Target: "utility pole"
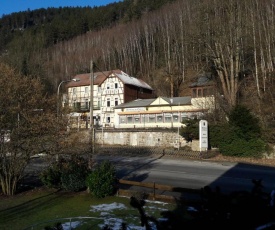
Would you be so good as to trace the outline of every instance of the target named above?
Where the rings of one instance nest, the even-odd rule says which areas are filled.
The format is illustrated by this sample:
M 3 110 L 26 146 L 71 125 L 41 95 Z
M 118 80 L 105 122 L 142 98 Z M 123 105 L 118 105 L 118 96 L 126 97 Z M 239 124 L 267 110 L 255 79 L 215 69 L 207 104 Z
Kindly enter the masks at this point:
M 178 127 L 178 151 L 180 147 L 180 137 L 179 128 L 179 124 Z M 178 104 L 178 122 L 180 122 L 180 109 L 179 111 L 180 107 L 180 101 Z
M 91 148 L 91 152 L 89 158 L 89 165 L 91 168 L 92 158 L 94 154 L 94 144 L 95 139 L 94 126 L 93 114 L 93 110 L 94 88 L 94 76 L 93 69 L 94 65 L 92 60 L 91 59 L 90 68 L 90 134 Z

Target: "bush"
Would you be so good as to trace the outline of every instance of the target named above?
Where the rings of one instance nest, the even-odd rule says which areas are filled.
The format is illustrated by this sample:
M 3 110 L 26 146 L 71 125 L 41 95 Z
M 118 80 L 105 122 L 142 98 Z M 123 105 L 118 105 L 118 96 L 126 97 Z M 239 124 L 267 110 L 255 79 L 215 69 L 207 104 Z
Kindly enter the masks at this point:
M 266 145 L 261 138 L 261 129 L 259 124 L 259 120 L 251 114 L 249 110 L 242 106 L 236 106 L 231 112 L 229 116 L 229 124 L 223 124 L 210 126 L 209 133 L 209 140 L 212 147 L 218 147 L 220 151 L 223 155 L 229 156 L 244 157 L 253 157 L 257 158 L 262 157 Z
M 199 139 L 199 120 L 196 118 L 192 119 L 185 119 L 181 122 L 186 125 L 180 131 L 180 135 L 185 138 L 185 140 L 189 142 L 190 141 L 192 142 L 193 139 Z
M 216 148 L 220 146 L 220 145 L 223 141 L 226 135 L 226 132 L 228 132 L 229 128 L 228 124 L 217 124 L 215 125 L 209 125 L 208 131 L 209 135 L 209 147 L 212 148 Z
M 43 184 L 50 188 L 60 188 L 64 189 L 68 191 L 79 191 L 86 188 L 86 178 L 90 172 L 88 168 L 88 163 L 84 158 L 73 155 L 71 159 L 65 159 L 61 158 L 58 162 L 54 162 L 51 166 L 46 169 L 40 174 L 40 178 Z
M 63 162 L 59 161 L 54 163 L 53 164 L 41 172 L 40 177 L 40 179 L 45 186 L 49 188 L 61 188 L 61 173 L 62 163 Z
M 241 105 L 236 105 L 232 110 L 229 115 L 229 124 L 230 126 L 235 128 L 235 133 L 241 138 L 243 138 L 249 141 L 249 139 L 260 138 L 261 134 L 261 129 L 259 121 L 259 119 L 252 114 L 250 110 L 245 107 Z
M 88 175 L 86 183 L 89 190 L 95 197 L 99 198 L 103 198 L 114 194 L 116 189 L 116 181 L 117 183 L 115 167 L 108 161 L 104 161 L 95 168 L 93 172 L 92 172 Z
M 225 142 L 221 143 L 220 148 L 219 148 L 223 155 L 229 156 L 244 157 L 248 157 L 261 158 L 263 153 L 265 149 L 265 145 L 264 142 L 258 139 L 252 139 L 248 141 L 244 139 L 235 139 L 231 141 L 233 142 L 227 143 Z
M 76 192 L 82 190 L 86 188 L 86 176 L 87 178 L 89 172 L 88 165 L 87 161 L 85 159 L 81 158 L 77 157 L 79 158 L 75 158 L 69 162 L 68 162 L 61 175 L 61 184 L 62 188 L 68 191 L 71 191 Z

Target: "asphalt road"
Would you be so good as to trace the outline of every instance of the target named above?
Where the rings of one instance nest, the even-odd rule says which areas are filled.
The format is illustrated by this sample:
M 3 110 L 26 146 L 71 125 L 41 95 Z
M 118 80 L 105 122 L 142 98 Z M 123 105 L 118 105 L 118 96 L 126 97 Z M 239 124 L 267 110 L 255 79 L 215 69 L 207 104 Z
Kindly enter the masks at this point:
M 261 166 L 242 163 L 232 163 L 201 161 L 194 160 L 174 159 L 155 157 L 98 157 L 97 160 L 108 159 L 114 163 L 117 169 L 119 178 L 138 181 L 149 182 L 154 182 L 160 184 L 186 188 L 197 189 L 203 188 L 205 186 L 209 186 L 214 190 L 218 185 L 222 192 L 227 194 L 234 191 L 241 190 L 251 191 L 254 186 L 252 179 L 262 180 L 263 190 L 269 194 L 274 187 L 275 189 L 275 167 Z
M 252 179 L 262 179 L 263 191 L 270 193 L 273 188 L 275 188 L 275 167 L 261 166 L 242 163 L 231 163 L 190 160 L 166 158 L 162 158 L 161 156 L 140 157 L 118 156 L 95 156 L 93 159 L 97 162 L 105 160 L 109 160 L 114 163 L 117 170 L 117 175 L 119 179 L 132 180 L 142 182 L 154 182 L 158 184 L 169 185 L 176 187 L 199 189 L 205 186 L 209 186 L 214 189 L 218 185 L 222 192 L 226 194 L 238 190 L 243 190 L 250 191 L 253 187 Z M 42 156 L 31 160 L 31 164 L 27 167 L 25 171 L 27 175 L 38 174 L 47 164 Z

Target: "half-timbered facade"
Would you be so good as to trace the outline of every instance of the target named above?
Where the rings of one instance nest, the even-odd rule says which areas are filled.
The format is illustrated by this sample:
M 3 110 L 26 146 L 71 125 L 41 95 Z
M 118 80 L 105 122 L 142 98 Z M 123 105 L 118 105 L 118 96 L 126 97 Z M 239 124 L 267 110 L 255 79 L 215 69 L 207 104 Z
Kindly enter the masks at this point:
M 70 82 L 66 85 L 67 89 L 67 95 L 64 99 L 67 104 L 73 110 L 72 117 L 86 122 L 86 127 L 89 127 L 90 111 L 90 102 L 92 97 L 93 103 L 93 124 L 108 127 L 114 127 L 114 107 L 127 102 L 137 99 L 154 98 L 154 90 L 146 83 L 143 80 L 132 77 L 120 70 L 111 70 L 113 71 L 97 72 L 91 75 L 90 73 L 84 74 L 80 74 L 73 77 L 81 81 L 76 82 Z M 93 89 L 91 92 L 91 85 L 93 85 Z

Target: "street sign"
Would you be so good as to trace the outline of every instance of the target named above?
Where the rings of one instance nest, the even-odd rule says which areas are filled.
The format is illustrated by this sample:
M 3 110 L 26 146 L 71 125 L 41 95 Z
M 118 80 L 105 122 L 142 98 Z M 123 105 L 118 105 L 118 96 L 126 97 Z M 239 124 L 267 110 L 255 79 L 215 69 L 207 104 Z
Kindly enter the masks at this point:
M 208 122 L 205 120 L 201 120 L 199 123 L 199 138 L 200 148 L 201 152 L 203 150 L 207 150 L 208 148 Z

